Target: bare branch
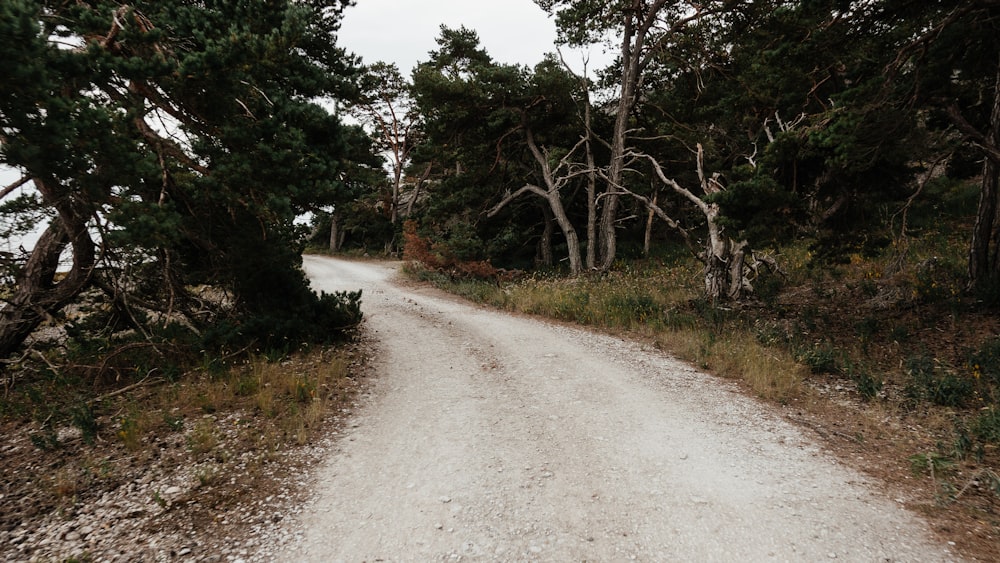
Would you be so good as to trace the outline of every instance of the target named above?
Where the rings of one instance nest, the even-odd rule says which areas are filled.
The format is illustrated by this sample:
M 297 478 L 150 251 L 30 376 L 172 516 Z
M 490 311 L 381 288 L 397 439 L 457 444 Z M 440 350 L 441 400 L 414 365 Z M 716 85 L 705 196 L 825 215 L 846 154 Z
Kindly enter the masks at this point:
M 256 117 L 246 105 L 245 103 L 240 100 L 241 99 L 236 98 L 235 100 L 244 110 L 248 117 L 255 121 L 258 119 Z
M 950 102 L 945 108 L 947 113 L 958 130 L 970 141 L 976 146 L 985 152 L 987 157 L 1000 165 L 1000 150 L 989 141 L 984 134 L 977 129 L 965 118 L 958 106 L 956 102 Z
M 534 193 L 544 198 L 548 198 L 548 192 L 538 186 L 531 184 L 526 184 L 526 185 L 514 192 L 507 195 L 496 205 L 487 212 L 487 217 L 492 218 L 510 203 L 526 193 Z
M 627 195 L 640 202 L 646 206 L 648 210 L 652 212 L 670 226 L 681 234 L 686 244 L 693 254 L 697 255 L 696 251 L 689 234 L 678 222 L 673 219 L 659 206 L 647 197 L 636 193 L 623 186 L 616 185 L 615 187 L 620 190 L 620 194 Z M 611 182 L 607 175 L 602 172 L 599 172 L 600 177 L 606 181 Z
M 0 200 L 1 200 L 17 189 L 25 184 L 30 181 L 30 176 L 23 176 L 22 178 L 0 190 Z
M 651 164 L 658 178 L 666 185 L 696 205 L 703 213 L 708 214 L 709 211 L 707 203 L 692 192 L 682 186 L 674 180 L 666 176 L 660 164 L 656 159 L 649 155 L 642 153 L 631 152 L 630 155 L 648 160 Z M 619 185 L 618 189 L 623 189 Z
M 143 118 L 137 116 L 133 122 L 141 136 L 168 155 L 172 156 L 188 167 L 207 176 L 210 175 L 210 171 L 206 167 L 199 164 L 191 157 L 178 145 L 172 141 L 164 138 L 159 135 L 147 124 Z

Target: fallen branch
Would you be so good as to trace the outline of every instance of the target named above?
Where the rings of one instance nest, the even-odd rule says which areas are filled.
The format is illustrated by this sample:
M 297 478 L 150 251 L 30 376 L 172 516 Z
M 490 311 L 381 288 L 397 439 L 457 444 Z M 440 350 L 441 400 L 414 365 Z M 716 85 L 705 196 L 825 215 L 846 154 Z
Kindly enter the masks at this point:
M 155 383 L 160 383 L 164 381 L 162 378 L 157 378 L 150 380 L 150 376 L 159 368 L 153 368 L 142 380 L 111 392 L 89 400 L 86 402 L 89 404 L 94 404 L 119 395 L 123 394 L 140 387 L 147 385 L 151 385 Z

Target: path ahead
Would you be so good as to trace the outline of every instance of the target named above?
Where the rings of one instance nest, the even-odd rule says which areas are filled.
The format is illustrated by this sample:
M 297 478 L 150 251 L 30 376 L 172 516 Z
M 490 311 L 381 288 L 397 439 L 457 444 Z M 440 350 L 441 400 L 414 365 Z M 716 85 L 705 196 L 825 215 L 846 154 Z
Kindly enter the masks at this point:
M 302 520 L 304 541 L 284 556 L 290 561 L 851 561 L 950 561 L 958 558 L 932 540 L 925 525 L 878 491 L 872 483 L 825 454 L 800 431 L 762 405 L 735 392 L 725 381 L 702 374 L 662 353 L 619 339 L 477 308 L 429 289 L 410 289 L 393 283 L 394 269 L 386 265 L 307 257 L 304 264 L 315 288 L 327 291 L 362 288 L 367 327 L 379 341 L 375 390 L 356 415 L 328 463 L 319 470 L 317 497 Z

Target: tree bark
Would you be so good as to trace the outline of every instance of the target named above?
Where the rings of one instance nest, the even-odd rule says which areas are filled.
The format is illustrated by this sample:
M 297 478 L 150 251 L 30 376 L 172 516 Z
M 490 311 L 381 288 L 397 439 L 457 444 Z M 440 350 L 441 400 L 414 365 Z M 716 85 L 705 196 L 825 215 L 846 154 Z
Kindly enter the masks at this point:
M 586 142 L 585 141 L 586 160 L 588 169 L 587 178 L 587 206 L 588 210 L 587 223 L 587 237 L 586 266 L 588 270 L 594 270 L 597 265 L 598 225 L 597 220 L 598 216 L 597 199 L 597 181 L 596 166 L 592 143 L 593 139 L 593 133 L 591 127 L 592 111 L 589 93 L 584 81 Z
M 406 217 L 408 218 L 412 216 L 414 205 L 418 201 L 422 187 L 426 183 L 430 176 L 432 170 L 433 162 L 429 162 L 426 167 L 420 178 L 418 180 L 414 188 L 412 196 L 409 200 L 406 211 Z
M 985 159 L 979 203 L 970 248 L 968 267 L 970 289 L 989 287 L 1000 280 L 1000 160 L 995 156 L 1000 145 L 1000 65 L 998 65 L 993 96 L 993 105 L 990 118 L 989 129 L 982 139 L 987 158 Z
M 0 357 L 6 357 L 18 349 L 42 322 L 53 316 L 88 286 L 95 264 L 95 247 L 87 229 L 86 223 L 65 199 L 57 200 L 53 190 L 43 182 L 36 180 L 36 186 L 47 201 L 54 201 L 59 214 L 42 234 L 31 253 L 24 268 L 17 277 L 14 293 L 0 310 Z M 72 249 L 73 263 L 72 268 L 61 281 L 55 283 L 55 277 L 63 250 L 68 246 Z
M 645 258 L 649 257 L 651 250 L 651 245 L 655 214 L 654 207 L 657 207 L 658 191 L 655 187 L 651 204 L 648 208 L 644 239 L 643 254 Z
M 339 252 L 343 242 L 343 235 L 341 225 L 341 218 L 339 213 L 336 212 L 331 215 L 331 228 L 330 233 L 329 248 L 331 252 Z
M 538 251 L 536 260 L 539 265 L 546 267 L 552 267 L 554 262 L 554 258 L 552 246 L 552 237 L 554 233 L 553 220 L 553 216 L 551 211 L 546 205 L 541 206 L 543 214 L 543 232 L 538 244 Z

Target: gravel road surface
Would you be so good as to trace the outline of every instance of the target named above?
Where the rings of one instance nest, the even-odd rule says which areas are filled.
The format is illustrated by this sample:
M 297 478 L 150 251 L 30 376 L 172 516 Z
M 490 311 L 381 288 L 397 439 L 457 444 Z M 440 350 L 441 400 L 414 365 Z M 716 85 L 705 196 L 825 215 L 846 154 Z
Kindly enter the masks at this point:
M 301 539 L 281 556 L 288 561 L 849 561 L 853 562 L 956 561 L 960 558 L 932 537 L 922 521 L 879 491 L 877 485 L 834 459 L 771 408 L 741 394 L 726 381 L 704 374 L 651 347 L 583 330 L 478 308 L 436 291 L 393 282 L 396 266 L 309 256 L 304 265 L 317 290 L 362 289 L 367 328 L 377 338 L 376 383 L 317 476 L 315 496 L 296 525 Z

